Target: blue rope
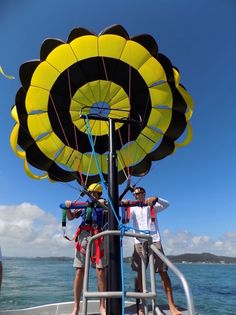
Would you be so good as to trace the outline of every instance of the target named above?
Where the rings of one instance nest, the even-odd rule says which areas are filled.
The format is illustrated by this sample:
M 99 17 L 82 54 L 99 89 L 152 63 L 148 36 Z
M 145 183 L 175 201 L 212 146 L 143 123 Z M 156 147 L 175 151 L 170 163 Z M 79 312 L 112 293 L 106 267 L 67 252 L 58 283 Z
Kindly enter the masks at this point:
M 122 295 L 122 315 L 124 315 L 125 307 L 125 291 L 124 274 L 124 266 L 123 259 L 124 257 L 123 252 L 123 238 L 125 230 L 124 229 L 120 229 L 121 232 L 120 237 L 120 259 L 121 275 L 121 279 Z
M 87 116 L 87 114 L 85 119 L 86 125 L 86 132 L 88 135 L 88 136 L 92 150 L 92 152 L 94 156 L 95 161 L 98 171 L 103 187 L 106 191 L 107 192 L 107 188 L 105 182 L 105 180 L 100 167 L 97 157 L 94 145 L 93 138 L 91 133 L 91 129 L 89 124 L 89 120 Z M 115 212 L 113 205 L 109 196 L 108 193 L 107 194 L 107 196 L 108 202 L 117 221 L 118 223 L 119 221 L 119 219 Z
M 105 182 L 105 181 L 99 164 L 97 158 L 94 146 L 93 137 L 92 139 L 91 129 L 89 123 L 88 117 L 86 116 L 85 118 L 86 132 L 88 136 L 92 150 L 93 156 L 94 154 L 95 161 L 98 171 L 101 181 L 104 186 Z M 123 256 L 123 239 L 124 231 L 122 228 L 120 238 L 120 250 L 121 248 L 120 255 L 121 275 L 122 296 L 122 315 L 124 315 L 125 306 L 124 297 L 124 275 Z M 108 202 L 113 213 L 118 223 L 118 224 L 120 228 L 120 223 L 122 227 L 122 222 L 117 216 L 112 203 L 108 194 L 107 192 L 108 200 Z
M 122 223 L 122 219 L 119 219 L 117 215 L 113 206 L 113 204 L 108 194 L 109 193 L 107 193 L 108 201 L 109 205 L 112 210 L 113 214 L 117 221 L 119 230 L 121 231 L 120 238 L 120 256 L 121 276 L 122 296 L 122 315 L 125 315 L 125 290 L 124 277 L 123 248 L 123 241 L 124 233 L 129 230 L 134 230 L 141 233 L 150 234 L 150 231 L 146 230 L 139 230 L 129 226 L 125 225 Z M 97 158 L 94 145 L 93 139 L 89 122 L 88 116 L 86 114 L 85 119 L 86 132 L 88 136 L 96 164 L 103 188 L 107 191 L 106 183 L 99 164 Z

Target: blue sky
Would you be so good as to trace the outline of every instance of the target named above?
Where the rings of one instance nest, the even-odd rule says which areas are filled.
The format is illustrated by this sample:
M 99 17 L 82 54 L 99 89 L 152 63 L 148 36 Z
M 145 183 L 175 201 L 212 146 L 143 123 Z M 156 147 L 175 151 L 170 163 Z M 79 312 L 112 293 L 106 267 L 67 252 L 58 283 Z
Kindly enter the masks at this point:
M 235 170 L 236 152 L 235 143 L 236 129 L 235 125 L 236 109 L 234 93 L 235 89 L 236 57 L 235 31 L 236 23 L 236 2 L 232 0 L 212 0 L 206 1 L 170 0 L 148 0 L 144 1 L 130 0 L 113 1 L 47 0 L 36 1 L 28 0 L 1 0 L 0 5 L 1 14 L 0 31 L 1 38 L 0 63 L 6 73 L 15 76 L 15 80 L 8 80 L 0 75 L 0 188 L 0 242 L 4 254 L 9 256 L 36 255 L 48 256 L 49 254 L 72 255 L 72 245 L 65 242 L 61 237 L 59 204 L 67 199 L 77 199 L 79 187 L 74 183 L 69 184 L 51 183 L 46 180 L 37 181 L 28 178 L 23 169 L 23 161 L 14 155 L 9 143 L 9 138 L 14 122 L 11 117 L 10 112 L 17 91 L 20 86 L 18 71 L 21 64 L 32 59 L 38 59 L 41 45 L 46 38 L 59 38 L 66 41 L 67 37 L 72 29 L 81 26 L 98 33 L 106 27 L 113 24 L 122 24 L 131 36 L 146 33 L 155 37 L 161 53 L 165 54 L 180 71 L 182 82 L 194 99 L 195 108 L 191 123 L 193 130 L 193 139 L 189 146 L 177 150 L 175 154 L 155 164 L 151 172 L 140 181 L 140 185 L 145 186 L 149 195 L 158 195 L 170 201 L 170 207 L 159 216 L 159 223 L 164 245 L 167 253 L 199 252 L 206 251 L 223 255 L 236 256 L 236 223 Z M 71 224 L 68 229 L 72 233 L 74 228 Z

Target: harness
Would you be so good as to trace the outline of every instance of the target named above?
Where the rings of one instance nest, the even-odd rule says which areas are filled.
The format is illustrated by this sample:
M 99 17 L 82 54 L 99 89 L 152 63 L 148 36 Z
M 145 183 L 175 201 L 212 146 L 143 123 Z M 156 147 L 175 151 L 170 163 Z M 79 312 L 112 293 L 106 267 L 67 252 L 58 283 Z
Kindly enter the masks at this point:
M 62 225 L 64 229 L 64 238 L 70 241 L 75 241 L 75 247 L 81 254 L 85 255 L 88 241 L 87 237 L 80 240 L 79 237 L 82 231 L 88 232 L 88 236 L 92 236 L 97 234 L 102 231 L 103 221 L 104 221 L 103 217 L 103 213 L 104 209 L 102 208 L 98 208 L 94 207 L 94 204 L 90 202 L 86 202 L 87 207 L 83 207 L 80 217 L 83 219 L 80 225 L 77 229 L 73 237 L 71 238 L 68 237 L 65 232 L 66 224 L 66 209 L 63 213 Z M 94 249 L 94 255 L 91 256 L 92 263 L 98 264 L 100 259 L 104 256 L 104 251 L 101 247 L 104 240 L 104 236 L 94 240 L 95 251 Z
M 95 227 L 88 225 L 82 225 L 84 226 L 79 226 L 76 231 L 73 239 L 75 240 L 75 247 L 80 253 L 84 255 L 86 254 L 87 242 L 83 242 L 84 240 L 80 243 L 78 239 L 79 236 L 82 231 L 86 231 L 89 232 L 90 236 L 96 235 L 97 234 L 101 232 L 103 230 L 99 227 Z M 104 256 L 104 251 L 105 250 L 101 249 L 102 242 L 104 241 L 104 237 L 97 238 L 99 239 L 94 240 L 95 251 L 94 255 L 91 256 L 91 260 L 93 264 L 94 263 L 98 264 L 100 259 Z

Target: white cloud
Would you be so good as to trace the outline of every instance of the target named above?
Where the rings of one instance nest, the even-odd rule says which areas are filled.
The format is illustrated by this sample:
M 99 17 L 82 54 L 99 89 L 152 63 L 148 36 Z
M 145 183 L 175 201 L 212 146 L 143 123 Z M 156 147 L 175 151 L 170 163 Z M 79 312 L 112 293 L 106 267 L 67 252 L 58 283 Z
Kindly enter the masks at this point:
M 64 239 L 62 235 L 61 223 L 51 214 L 46 212 L 37 206 L 28 203 L 24 203 L 20 205 L 0 205 L 0 243 L 4 256 L 24 256 L 28 257 L 33 256 L 68 256 L 73 257 L 74 251 L 74 244 Z M 232 256 L 236 256 L 236 232 L 228 232 L 217 239 L 213 239 L 207 235 L 194 235 L 187 231 L 172 232 L 168 230 L 163 230 L 162 241 L 166 255 L 174 255 L 184 253 L 194 253 L 209 252 L 217 255 Z M 133 249 L 133 239 L 124 238 L 124 256 L 131 256 Z M 76 223 L 69 222 L 67 227 L 68 231 L 68 235 L 72 236 L 76 229 Z
M 179 231 L 174 233 L 167 230 L 163 231 L 162 241 L 165 252 L 168 255 L 174 255 L 182 253 L 198 253 L 207 252 L 212 253 L 217 255 L 228 256 L 236 256 L 236 232 L 228 232 L 223 235 L 218 239 L 214 239 L 206 235 L 194 235 L 187 231 Z
M 61 225 L 55 217 L 39 208 L 38 206 L 27 203 L 22 203 L 24 204 L 13 206 L 4 205 L 0 206 L 0 244 L 2 248 L 3 255 L 8 256 L 23 256 L 27 257 L 34 256 L 69 256 L 73 257 L 73 242 L 69 242 L 62 237 L 62 232 Z

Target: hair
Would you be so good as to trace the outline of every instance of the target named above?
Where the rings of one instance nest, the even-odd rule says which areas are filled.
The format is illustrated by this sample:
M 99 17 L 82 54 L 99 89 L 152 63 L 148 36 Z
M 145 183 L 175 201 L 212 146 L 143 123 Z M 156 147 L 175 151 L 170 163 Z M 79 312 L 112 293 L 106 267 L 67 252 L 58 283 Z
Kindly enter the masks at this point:
M 102 192 L 100 192 L 96 190 L 92 191 L 88 191 L 91 193 L 97 192 L 96 193 L 98 194 L 99 198 L 102 196 Z
M 146 193 L 145 189 L 142 187 L 136 187 L 135 186 L 134 191 L 137 189 L 139 189 L 139 190 L 144 192 L 145 193 Z
M 102 195 L 102 192 L 98 192 L 99 196 L 99 199 Z

